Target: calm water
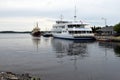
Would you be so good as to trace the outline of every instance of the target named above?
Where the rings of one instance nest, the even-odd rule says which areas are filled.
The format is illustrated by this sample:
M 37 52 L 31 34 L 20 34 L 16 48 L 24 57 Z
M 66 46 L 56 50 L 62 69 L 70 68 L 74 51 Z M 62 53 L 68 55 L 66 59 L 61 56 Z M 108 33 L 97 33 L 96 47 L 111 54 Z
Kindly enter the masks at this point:
M 78 42 L 65 40 L 49 38 L 42 37 L 38 38 L 34 38 L 30 36 L 32 35 L 26 34 L 0 34 L 0 71 L 10 71 L 18 73 L 31 73 L 29 74 L 40 76 L 42 80 L 120 80 L 120 43 L 96 42 Z

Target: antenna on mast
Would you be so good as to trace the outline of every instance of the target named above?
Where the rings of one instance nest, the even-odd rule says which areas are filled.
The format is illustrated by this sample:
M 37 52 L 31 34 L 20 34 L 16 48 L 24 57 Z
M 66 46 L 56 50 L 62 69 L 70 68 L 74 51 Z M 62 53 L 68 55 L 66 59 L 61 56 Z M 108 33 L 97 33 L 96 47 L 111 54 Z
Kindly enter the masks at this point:
M 61 22 L 63 19 L 63 15 L 61 13 L 60 18 Z
M 76 0 L 74 0 L 75 6 L 74 18 L 74 20 L 75 22 L 77 17 L 76 14 Z

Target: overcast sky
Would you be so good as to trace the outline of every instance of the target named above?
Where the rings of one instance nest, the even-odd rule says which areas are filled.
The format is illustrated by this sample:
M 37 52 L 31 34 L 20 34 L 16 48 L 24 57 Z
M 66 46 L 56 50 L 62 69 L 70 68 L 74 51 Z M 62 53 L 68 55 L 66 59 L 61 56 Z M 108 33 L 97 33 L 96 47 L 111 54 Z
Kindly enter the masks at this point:
M 107 19 L 107 25 L 114 25 L 120 22 L 120 0 L 0 0 L 0 31 L 4 30 L 4 31 L 8 30 L 21 31 L 31 31 L 33 27 L 34 27 L 36 22 L 38 22 L 41 29 L 42 30 L 50 30 L 55 21 L 60 19 L 60 15 L 62 14 L 63 16 L 63 20 L 73 20 L 74 12 L 75 8 L 75 4 L 76 4 L 77 14 L 77 19 L 78 21 L 82 20 L 81 21 L 89 23 L 92 26 L 103 26 L 105 25 L 104 20 L 101 19 L 102 17 Z

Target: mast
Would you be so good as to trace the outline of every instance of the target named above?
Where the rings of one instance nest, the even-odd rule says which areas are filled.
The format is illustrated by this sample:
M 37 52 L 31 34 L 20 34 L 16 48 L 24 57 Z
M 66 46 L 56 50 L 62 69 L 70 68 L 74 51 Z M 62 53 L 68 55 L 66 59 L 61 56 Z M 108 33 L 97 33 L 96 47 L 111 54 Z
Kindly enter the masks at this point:
M 61 22 L 63 19 L 63 15 L 61 13 L 60 18 Z
M 76 12 L 76 0 L 74 0 L 75 5 L 74 16 L 74 20 L 75 22 L 77 17 Z
M 38 22 L 36 22 L 36 26 L 38 29 Z

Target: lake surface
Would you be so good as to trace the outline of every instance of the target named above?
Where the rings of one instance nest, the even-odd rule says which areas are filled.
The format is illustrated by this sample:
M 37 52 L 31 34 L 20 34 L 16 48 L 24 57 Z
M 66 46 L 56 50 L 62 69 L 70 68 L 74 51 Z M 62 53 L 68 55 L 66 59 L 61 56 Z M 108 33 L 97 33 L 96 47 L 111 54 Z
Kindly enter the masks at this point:
M 105 42 L 77 41 L 72 41 L 59 39 L 55 39 L 51 37 L 47 38 L 41 36 L 40 38 L 34 38 L 29 34 L 0 34 L 0 71 L 10 71 L 18 73 L 28 73 L 41 77 L 41 80 L 120 80 L 120 43 Z

